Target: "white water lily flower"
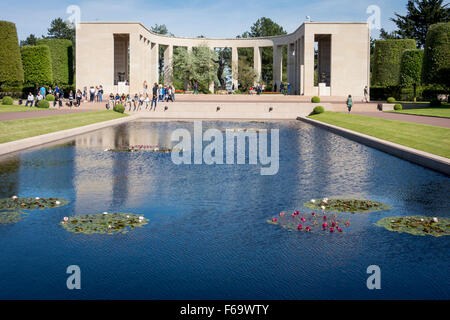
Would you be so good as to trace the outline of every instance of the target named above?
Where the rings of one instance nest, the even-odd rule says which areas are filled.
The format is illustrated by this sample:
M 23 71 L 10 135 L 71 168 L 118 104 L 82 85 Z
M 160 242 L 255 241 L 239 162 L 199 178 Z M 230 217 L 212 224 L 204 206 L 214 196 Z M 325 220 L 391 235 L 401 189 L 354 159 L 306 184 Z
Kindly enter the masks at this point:
M 315 199 L 311 199 L 311 201 L 310 199 L 311 203 L 315 203 L 316 202 Z
M 108 229 L 111 229 L 113 227 L 110 225 L 108 225 Z
M 105 149 L 104 152 L 110 151 L 109 150 L 109 149 Z
M 56 201 L 55 204 L 58 205 L 62 203 L 60 201 Z
M 126 218 L 130 218 L 129 214 L 128 216 L 127 214 Z
M 321 206 L 321 209 L 324 210 L 325 210 L 325 206 Z
M 145 218 L 142 216 L 140 216 L 139 219 L 141 221 Z
M 438 218 L 434 217 L 433 216 L 433 220 L 436 224 L 438 222 Z
M 421 222 L 425 222 L 424 221 L 423 217 L 422 219 L 420 219 Z
M 108 213 L 107 212 L 103 212 L 103 215 L 107 215 Z
M 12 199 L 14 199 L 14 200 L 18 198 L 15 194 L 13 197 L 12 195 Z
M 323 201 L 326 202 L 328 201 L 328 198 L 324 198 Z
M 40 198 L 38 197 L 36 197 L 35 200 L 40 200 Z

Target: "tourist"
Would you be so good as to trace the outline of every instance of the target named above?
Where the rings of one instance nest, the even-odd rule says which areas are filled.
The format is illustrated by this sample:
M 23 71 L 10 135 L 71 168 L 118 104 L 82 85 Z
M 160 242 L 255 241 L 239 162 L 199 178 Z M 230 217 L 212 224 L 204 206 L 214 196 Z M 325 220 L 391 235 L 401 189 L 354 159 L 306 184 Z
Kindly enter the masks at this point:
M 98 92 L 99 90 L 97 85 L 95 88 L 94 101 L 97 102 L 98 102 Z
M 53 91 L 51 85 L 48 90 L 48 94 L 53 94 Z
M 43 85 L 40 89 L 41 94 L 44 98 L 46 95 L 46 89 Z
M 132 99 L 129 93 L 128 95 L 127 93 L 125 105 L 126 107 L 128 104 L 129 108 L 129 111 L 131 111 Z
M 284 82 L 281 82 L 280 85 L 280 91 L 284 96 L 285 94 L 285 89 L 284 91 L 285 87 Z
M 137 106 L 139 102 L 139 97 L 137 93 L 134 95 L 133 102 L 133 107 L 134 105 L 133 111 L 136 111 Z
M 45 98 L 43 97 L 42 93 L 43 92 L 39 90 L 39 92 L 37 96 L 36 97 L 36 101 L 35 105 L 38 106 L 38 103 Z
M 121 97 L 118 92 L 117 94 L 116 92 L 115 99 L 115 104 L 114 105 L 120 104 Z
M 198 83 L 196 80 L 194 83 L 194 94 L 198 94 Z
M 141 108 L 143 105 L 145 99 L 143 94 L 142 93 L 139 97 L 138 111 L 142 109 Z
M 347 100 L 347 104 L 348 112 L 349 113 L 351 112 L 352 104 L 352 97 L 353 96 L 349 95 Z
M 277 83 L 275 83 L 274 86 L 274 92 L 277 92 Z
M 74 98 L 73 92 L 74 91 L 70 90 L 69 95 L 69 107 L 72 107 L 73 106 L 73 102 Z
M 108 110 L 111 105 L 112 105 L 113 108 L 115 105 L 115 97 L 113 93 L 110 93 L 109 98 L 109 105 L 108 103 L 107 108 Z
M 236 84 L 232 83 L 231 93 L 234 94 L 235 94 L 235 85 Z
M 76 106 L 79 107 L 80 107 L 82 98 L 82 93 L 80 89 L 78 89 L 76 95 Z
M 100 85 L 99 88 L 98 94 L 98 98 L 99 102 L 103 102 L 103 97 L 104 91 L 102 85 Z
M 173 85 L 171 86 L 172 100 L 174 103 L 175 101 L 175 89 Z
M 287 83 L 287 94 L 290 95 L 291 95 L 291 84 L 289 83 Z
M 364 91 L 364 98 L 367 104 L 369 101 L 369 95 L 368 88 L 369 87 L 365 86 Z
M 143 86 L 143 94 L 146 95 L 147 93 L 148 86 L 147 81 L 144 81 Z
M 90 92 L 90 99 L 89 99 L 91 103 L 93 103 L 95 98 L 95 91 L 96 91 L 93 85 L 92 87 L 91 85 L 90 89 L 89 94 Z
M 150 103 L 150 99 L 148 95 L 149 94 L 145 94 L 145 101 L 144 99 L 145 105 L 145 109 L 147 109 Z
M 31 108 L 32 107 L 33 107 L 34 100 L 34 96 L 30 91 L 27 98 L 27 101 L 25 106 L 27 107 L 28 105 L 29 103 Z
M 156 110 L 157 103 L 158 97 L 158 85 L 159 84 L 155 83 L 152 90 L 152 100 L 150 110 L 151 110 L 153 106 L 153 102 L 155 106 L 154 105 L 154 110 Z
M 87 87 L 84 87 L 83 92 L 84 103 L 85 102 L 87 102 Z M 55 89 L 56 91 L 56 88 Z

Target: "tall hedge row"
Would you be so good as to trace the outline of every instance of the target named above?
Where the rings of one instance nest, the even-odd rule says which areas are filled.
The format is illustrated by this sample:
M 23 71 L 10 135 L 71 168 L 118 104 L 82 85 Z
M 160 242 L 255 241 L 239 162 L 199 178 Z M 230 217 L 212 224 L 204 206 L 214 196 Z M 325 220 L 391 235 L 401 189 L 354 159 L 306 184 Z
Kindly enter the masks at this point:
M 396 86 L 400 85 L 400 69 L 401 59 L 404 51 L 410 49 L 416 49 L 416 42 L 412 39 L 396 39 L 394 40 L 379 40 L 375 41 L 375 48 L 373 58 L 373 64 L 372 85 L 379 86 Z
M 21 85 L 24 79 L 24 75 L 16 27 L 14 23 L 4 21 L 0 21 L 0 85 L 14 86 Z
M 49 47 L 44 45 L 40 45 L 38 46 L 24 46 L 21 51 L 22 55 L 22 60 L 24 71 L 24 82 L 25 86 L 29 86 L 52 85 L 53 83 L 53 76 L 51 60 Z
M 49 47 L 51 56 L 53 76 L 53 80 L 56 84 L 61 85 L 65 84 L 65 85 L 73 83 L 73 48 L 72 41 L 64 39 L 39 39 L 37 42 L 38 45 L 45 45 Z
M 450 22 L 445 23 L 440 23 L 430 26 L 426 39 L 423 65 L 422 78 L 423 82 L 427 84 L 441 84 L 450 87 Z
M 403 54 L 401 59 L 400 72 L 400 85 L 404 87 L 409 87 L 420 84 L 421 82 L 422 66 L 424 51 L 419 49 L 415 49 L 413 50 L 405 50 Z

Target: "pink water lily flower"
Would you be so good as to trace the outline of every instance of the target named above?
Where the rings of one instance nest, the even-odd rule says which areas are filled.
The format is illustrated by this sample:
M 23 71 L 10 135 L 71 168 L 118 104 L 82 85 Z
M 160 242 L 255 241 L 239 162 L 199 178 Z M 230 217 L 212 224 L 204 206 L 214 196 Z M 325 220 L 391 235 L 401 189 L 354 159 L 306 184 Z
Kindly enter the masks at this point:
M 277 218 L 273 218 L 272 221 L 273 222 L 277 222 Z
M 330 232 L 334 232 L 334 228 L 332 227 L 330 227 Z
M 299 230 L 301 230 L 303 227 L 301 223 L 297 228 Z

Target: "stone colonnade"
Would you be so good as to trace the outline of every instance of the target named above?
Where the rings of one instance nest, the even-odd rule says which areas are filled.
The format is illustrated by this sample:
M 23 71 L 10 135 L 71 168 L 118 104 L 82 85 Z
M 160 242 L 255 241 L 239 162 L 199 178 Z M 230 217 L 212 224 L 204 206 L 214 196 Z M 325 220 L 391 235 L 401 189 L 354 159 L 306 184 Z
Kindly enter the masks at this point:
M 159 48 L 164 47 L 164 83 L 172 84 L 173 74 L 172 64 L 174 47 L 184 47 L 191 51 L 194 46 L 205 45 L 211 48 L 230 48 L 232 55 L 231 71 L 233 84 L 238 88 L 238 48 L 253 48 L 253 66 L 260 78 L 262 67 L 262 49 L 270 47 L 273 51 L 273 83 L 279 91 L 283 73 L 283 48 L 287 47 L 287 81 L 290 85 L 290 94 L 301 95 L 345 96 L 349 94 L 363 97 L 364 86 L 369 86 L 370 74 L 369 27 L 367 23 L 328 23 L 306 22 L 291 34 L 271 37 L 255 38 L 213 39 L 172 37 L 154 34 L 138 22 L 82 22 L 77 25 L 76 42 L 76 74 L 77 88 L 94 85 L 102 84 L 106 92 L 113 92 L 128 89 L 130 94 L 142 92 L 142 85 L 145 80 L 149 85 L 159 81 Z

